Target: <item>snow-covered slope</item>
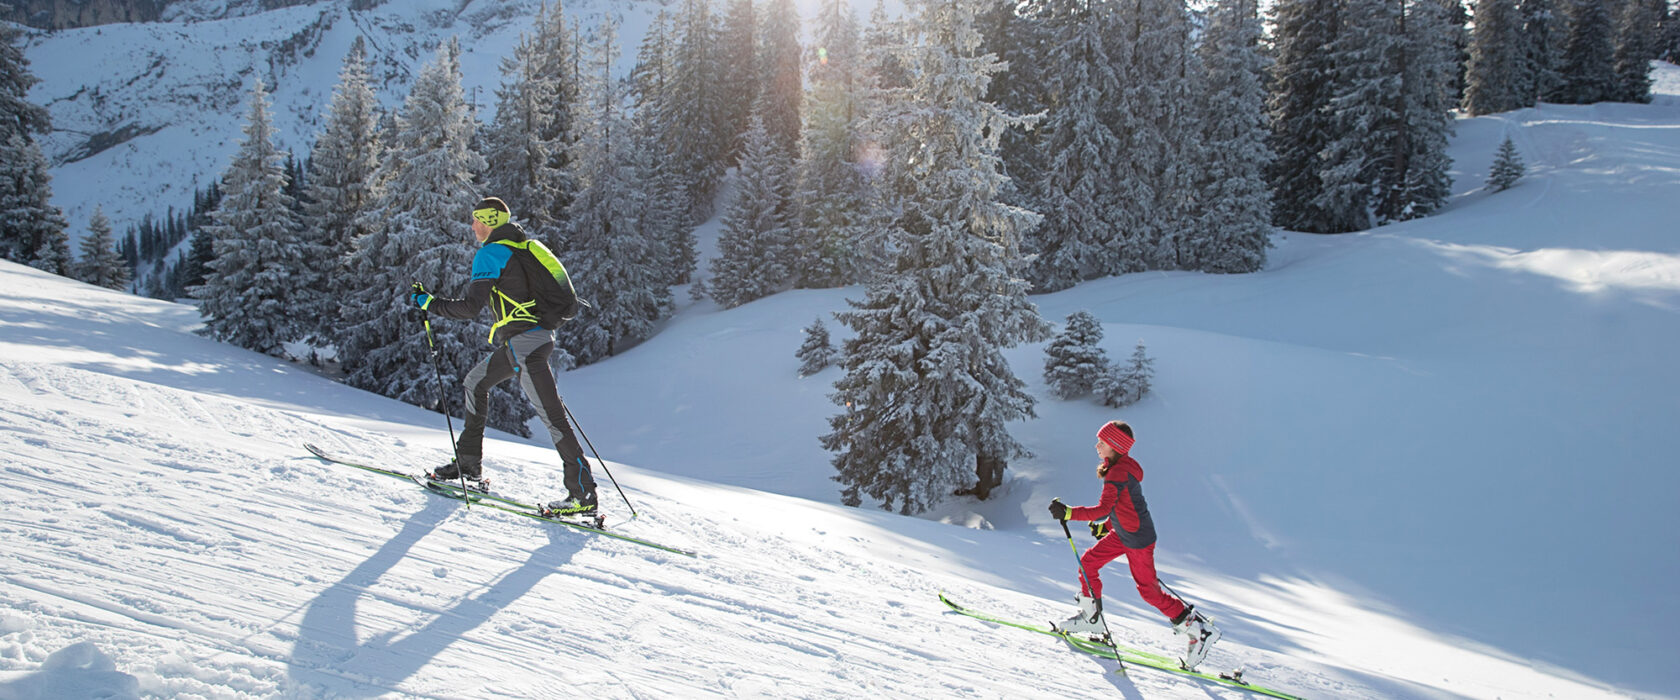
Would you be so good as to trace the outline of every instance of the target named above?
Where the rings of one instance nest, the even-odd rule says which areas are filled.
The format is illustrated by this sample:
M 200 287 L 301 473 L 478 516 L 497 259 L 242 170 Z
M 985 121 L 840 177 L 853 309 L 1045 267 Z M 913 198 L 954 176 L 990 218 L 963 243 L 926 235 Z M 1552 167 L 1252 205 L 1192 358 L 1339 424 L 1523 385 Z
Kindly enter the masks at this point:
M 799 329 L 858 290 L 788 293 L 729 311 L 689 305 L 658 336 L 620 357 L 561 376 L 562 388 L 641 516 L 633 521 L 604 484 L 617 528 L 700 550 L 692 560 L 442 501 L 400 483 L 316 462 L 298 447 L 305 440 L 368 460 L 422 466 L 445 460 L 449 438 L 437 415 L 336 385 L 297 367 L 194 337 L 192 309 L 98 290 L 5 263 L 0 267 L 0 609 L 0 697 L 569 697 L 584 693 L 606 697 L 1240 697 L 1240 692 L 1138 669 L 1125 679 L 1045 638 L 948 614 L 934 592 L 1034 620 L 1065 615 L 1073 587 L 1072 552 L 1042 510 L 1049 498 L 1095 500 L 1091 431 L 1116 413 L 1083 401 L 1047 401 L 1016 431 L 1038 454 L 1012 465 L 1004 492 L 986 504 L 957 498 L 931 520 L 836 506 L 826 454 L 817 446 L 837 370 L 796 378 Z M 1120 414 L 1137 426 L 1166 580 L 1220 619 L 1226 633 L 1208 667 L 1244 666 L 1253 680 L 1311 697 L 1673 697 L 1679 517 L 1673 502 L 1680 272 L 1672 203 L 1680 192 L 1680 81 L 1667 69 L 1657 105 L 1542 108 L 1464 121 L 1455 144 L 1460 194 L 1441 216 L 1354 236 L 1281 235 L 1267 270 L 1251 275 L 1142 274 L 1101 281 L 1037 300 L 1051 319 L 1087 307 L 1105 321 L 1109 355 L 1122 358 L 1140 337 L 1158 361 L 1154 396 Z M 559 492 L 552 449 L 508 438 L 489 443 L 490 470 L 501 491 L 540 498 Z M 1166 651 L 1176 640 L 1111 566 L 1109 609 L 1118 636 Z M 1510 133 L 1530 163 L 1530 176 L 1507 193 L 1478 191 L 1496 143 Z M 1041 345 L 1009 356 L 1036 389 Z

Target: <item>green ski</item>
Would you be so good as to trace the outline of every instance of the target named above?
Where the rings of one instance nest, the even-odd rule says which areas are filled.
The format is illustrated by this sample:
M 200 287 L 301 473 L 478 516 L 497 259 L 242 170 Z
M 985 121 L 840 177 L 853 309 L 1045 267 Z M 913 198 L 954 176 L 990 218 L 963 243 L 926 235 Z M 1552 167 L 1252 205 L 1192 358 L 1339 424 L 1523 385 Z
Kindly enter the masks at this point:
M 1095 656 L 1116 660 L 1122 663 L 1154 669 L 1233 687 L 1259 694 L 1289 700 L 1302 700 L 1297 696 L 1252 684 L 1243 680 L 1241 670 L 1223 674 L 1209 674 L 1185 669 L 1177 661 L 1155 653 L 1117 645 L 1113 647 L 1103 642 L 1066 634 L 1051 627 L 1005 619 L 967 608 L 951 600 L 944 592 L 939 592 L 939 599 L 956 613 L 984 621 L 1060 638 L 1066 641 L 1078 650 Z
M 694 551 L 666 545 L 604 529 L 601 519 L 597 518 L 592 522 L 582 522 L 543 514 L 541 507 L 487 492 L 464 490 L 457 484 L 429 480 L 424 477 L 348 461 L 328 454 L 318 447 L 307 443 L 303 446 L 315 457 L 327 463 L 337 464 L 414 483 L 427 492 L 441 497 L 464 501 L 495 510 L 577 530 L 690 557 L 699 556 Z

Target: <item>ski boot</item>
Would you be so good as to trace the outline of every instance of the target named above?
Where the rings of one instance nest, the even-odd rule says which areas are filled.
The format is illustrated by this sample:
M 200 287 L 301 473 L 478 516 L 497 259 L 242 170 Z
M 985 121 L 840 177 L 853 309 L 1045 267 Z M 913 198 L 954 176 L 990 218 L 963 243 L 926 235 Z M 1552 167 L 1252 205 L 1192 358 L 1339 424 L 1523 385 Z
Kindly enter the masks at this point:
M 586 498 L 575 496 L 569 496 L 562 500 L 553 501 L 539 509 L 539 514 L 546 518 L 557 519 L 575 520 L 599 529 L 604 523 L 604 517 L 599 514 L 596 500 L 593 496 Z
M 1057 631 L 1068 635 L 1081 634 L 1091 635 L 1092 640 L 1107 644 L 1106 627 L 1102 618 L 1102 607 L 1100 599 L 1081 595 L 1076 598 L 1079 608 L 1075 615 L 1060 623 L 1051 625 Z
M 1175 634 L 1188 636 L 1186 655 L 1180 660 L 1183 669 L 1193 671 L 1205 659 L 1211 647 L 1221 636 L 1220 630 L 1208 619 L 1192 607 L 1188 607 L 1173 622 L 1173 629 Z
M 459 488 L 460 481 L 464 479 L 468 490 L 483 493 L 488 493 L 488 479 L 483 478 L 480 464 L 474 460 L 453 461 L 436 468 L 426 475 L 430 481 L 445 485 L 453 485 Z

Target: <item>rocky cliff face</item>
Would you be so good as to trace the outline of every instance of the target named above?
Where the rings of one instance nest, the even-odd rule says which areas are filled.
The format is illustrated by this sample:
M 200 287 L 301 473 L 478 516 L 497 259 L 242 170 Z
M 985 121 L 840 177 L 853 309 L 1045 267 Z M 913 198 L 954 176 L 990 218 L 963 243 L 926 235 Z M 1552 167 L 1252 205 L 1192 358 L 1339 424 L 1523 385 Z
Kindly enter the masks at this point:
M 122 22 L 142 22 L 158 20 L 171 0 L 12 0 L 0 3 L 0 18 L 40 29 L 60 29 L 82 27 Z
M 186 18 L 198 20 L 218 19 L 311 3 L 319 0 L 231 0 L 219 3 L 195 3 L 188 0 L 0 0 L 0 20 L 10 21 L 45 30 L 76 28 L 117 23 L 147 22 Z M 384 0 L 350 0 L 350 10 L 367 10 L 382 4 Z

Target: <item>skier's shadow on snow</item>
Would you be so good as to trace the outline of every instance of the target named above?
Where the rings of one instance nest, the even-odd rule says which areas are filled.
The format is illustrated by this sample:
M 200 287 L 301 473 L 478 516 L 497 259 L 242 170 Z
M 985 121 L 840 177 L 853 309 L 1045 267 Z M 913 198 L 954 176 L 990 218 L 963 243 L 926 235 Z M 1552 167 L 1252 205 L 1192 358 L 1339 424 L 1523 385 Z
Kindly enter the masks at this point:
M 299 624 L 298 637 L 289 660 L 288 676 L 294 689 L 312 688 L 343 697 L 369 697 L 385 694 L 429 664 L 444 649 L 532 590 L 541 580 L 563 566 L 581 547 L 580 541 L 555 528 L 545 528 L 548 543 L 531 553 L 523 565 L 501 577 L 490 588 L 476 592 L 438 585 L 437 581 L 416 582 L 417 587 L 434 591 L 441 608 L 423 628 L 406 627 L 378 630 L 366 642 L 357 640 L 357 605 L 369 589 L 406 557 L 415 544 L 461 507 L 461 503 L 429 497 L 427 506 L 408 520 L 400 531 L 373 555 L 311 601 Z

